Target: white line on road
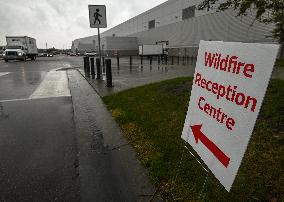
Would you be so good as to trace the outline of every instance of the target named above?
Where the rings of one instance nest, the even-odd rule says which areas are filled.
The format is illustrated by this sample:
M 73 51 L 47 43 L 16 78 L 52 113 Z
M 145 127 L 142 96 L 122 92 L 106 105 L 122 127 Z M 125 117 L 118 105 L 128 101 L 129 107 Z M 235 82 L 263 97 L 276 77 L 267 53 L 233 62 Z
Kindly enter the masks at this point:
M 29 98 L 25 98 L 21 99 L 17 99 L 5 100 L 0 100 L 0 103 L 9 102 L 17 101 L 21 101 L 30 100 Z
M 28 98 L 13 99 L 7 100 L 0 100 L 0 103 L 7 102 L 20 101 L 24 101 L 34 99 L 38 99 L 56 97 L 67 97 L 71 96 L 70 91 L 68 85 L 68 81 L 66 71 L 51 71 L 49 72 L 48 72 L 44 79 L 31 96 Z M 8 74 L 11 72 L 0 72 L 0 76 L 3 76 Z
M 9 74 L 11 72 L 0 72 L 0 76 L 3 76 Z
M 44 79 L 38 87 L 34 92 L 29 98 L 31 99 L 46 98 L 50 97 L 54 97 L 71 96 L 70 91 L 68 87 L 68 82 L 67 75 L 65 71 L 50 71 L 45 77 Z
M 0 100 L 0 103 L 8 102 L 23 101 L 33 100 L 33 98 L 19 98 L 21 99 L 16 99 L 4 100 Z M 69 96 L 59 96 L 62 97 L 71 97 Z M 40 99 L 48 99 L 46 98 L 37 98 Z

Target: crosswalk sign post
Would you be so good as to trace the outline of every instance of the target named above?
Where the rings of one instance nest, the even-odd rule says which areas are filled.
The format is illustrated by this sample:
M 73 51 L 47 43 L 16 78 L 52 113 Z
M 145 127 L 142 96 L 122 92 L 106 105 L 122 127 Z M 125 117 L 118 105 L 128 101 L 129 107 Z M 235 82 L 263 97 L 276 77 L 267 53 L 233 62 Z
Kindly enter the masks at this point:
M 104 5 L 88 5 L 89 10 L 89 14 L 90 26 L 92 28 L 105 28 L 107 27 L 106 14 L 106 6 Z
M 93 28 L 97 28 L 98 30 L 98 38 L 99 54 L 100 62 L 102 57 L 101 52 L 101 47 L 100 36 L 100 32 L 99 28 L 105 28 L 107 27 L 106 14 L 106 6 L 104 5 L 88 5 L 89 11 L 89 15 L 90 27 Z M 102 62 L 101 63 L 102 65 Z

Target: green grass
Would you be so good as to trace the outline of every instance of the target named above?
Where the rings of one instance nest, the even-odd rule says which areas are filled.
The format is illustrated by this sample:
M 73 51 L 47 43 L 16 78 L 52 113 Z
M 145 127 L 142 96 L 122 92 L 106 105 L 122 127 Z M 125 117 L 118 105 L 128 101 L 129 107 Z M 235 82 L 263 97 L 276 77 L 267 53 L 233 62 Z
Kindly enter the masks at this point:
M 275 67 L 280 68 L 284 68 L 284 60 L 282 59 L 276 59 L 275 66 Z
M 216 179 L 210 173 L 203 192 L 199 194 L 206 177 L 206 173 L 191 154 L 188 150 L 184 150 L 184 143 L 181 138 L 181 133 L 188 106 L 192 82 L 192 78 L 179 78 L 158 83 L 148 85 L 132 89 L 103 98 L 113 116 L 119 124 L 123 132 L 135 149 L 138 157 L 142 163 L 147 169 L 149 175 L 152 180 L 160 190 L 164 199 L 168 201 L 176 200 L 181 201 L 271 201 L 276 198 L 280 201 L 284 200 L 283 195 L 283 161 L 283 145 L 284 141 L 283 136 L 284 124 L 283 126 L 284 114 L 284 81 L 276 80 L 271 81 L 258 119 L 250 142 L 237 176 L 229 194 Z M 187 145 L 190 151 L 194 153 L 189 145 Z

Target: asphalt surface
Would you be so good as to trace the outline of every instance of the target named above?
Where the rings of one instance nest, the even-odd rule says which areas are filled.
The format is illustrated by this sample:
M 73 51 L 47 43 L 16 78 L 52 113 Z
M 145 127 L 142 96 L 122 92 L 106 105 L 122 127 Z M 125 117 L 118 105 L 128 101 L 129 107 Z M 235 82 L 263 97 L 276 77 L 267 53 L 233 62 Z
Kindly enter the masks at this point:
M 5 63 L 0 60 L 0 201 L 80 201 L 79 187 L 78 152 L 76 138 L 76 131 L 73 116 L 73 109 L 71 96 L 51 95 L 47 92 L 46 97 L 38 93 L 40 89 L 44 89 L 44 86 L 40 87 L 46 77 L 54 68 L 67 67 L 70 63 L 63 62 L 61 57 L 53 58 L 40 58 L 38 61 L 14 62 Z M 48 86 L 55 86 L 51 82 Z
M 0 196 L 3 201 L 79 201 L 79 182 L 77 164 L 77 153 L 74 124 L 72 118 L 72 106 L 70 97 L 64 97 L 60 98 L 36 99 L 31 100 L 15 101 L 0 103 L 0 135 Z
M 140 164 L 133 149 L 128 143 L 102 102 L 100 97 L 76 69 L 72 68 L 83 68 L 82 57 L 56 56 L 52 58 L 39 58 L 35 61 L 18 62 L 14 61 L 7 63 L 0 61 L 0 201 L 130 201 L 160 201 L 161 199 L 154 186 L 150 183 L 145 170 Z

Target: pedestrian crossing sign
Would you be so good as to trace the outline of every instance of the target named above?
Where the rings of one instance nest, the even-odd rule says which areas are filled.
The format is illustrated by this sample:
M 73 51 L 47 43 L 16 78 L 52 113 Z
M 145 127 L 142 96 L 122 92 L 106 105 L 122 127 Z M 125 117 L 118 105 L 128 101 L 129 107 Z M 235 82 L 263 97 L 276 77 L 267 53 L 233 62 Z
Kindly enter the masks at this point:
M 89 10 L 89 14 L 90 26 L 92 28 L 105 28 L 107 27 L 106 14 L 106 6 L 104 5 L 88 5 Z

